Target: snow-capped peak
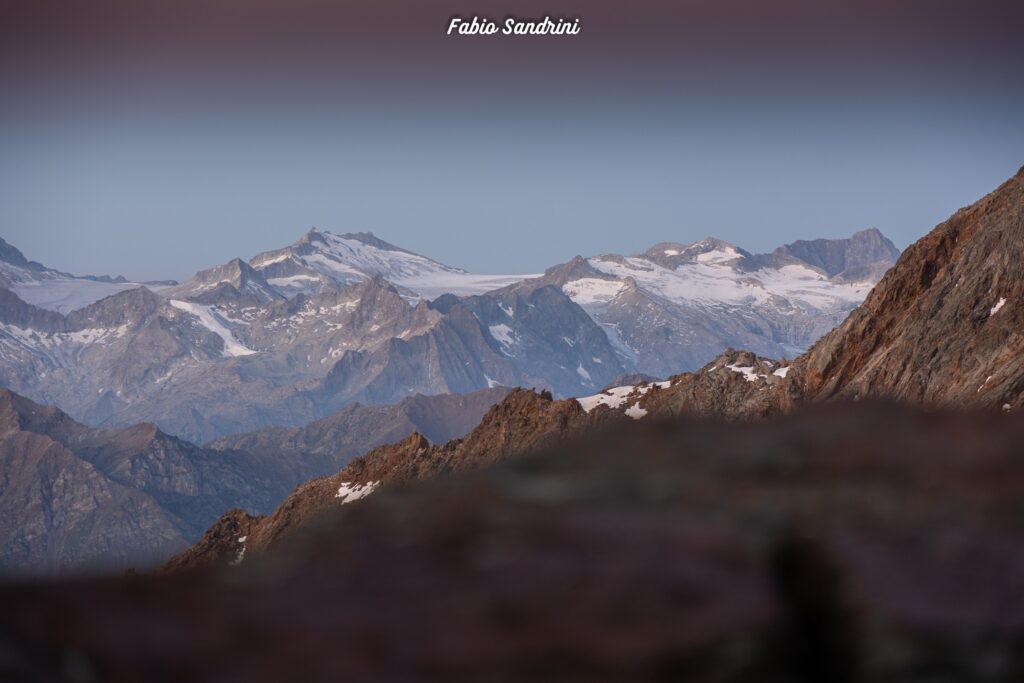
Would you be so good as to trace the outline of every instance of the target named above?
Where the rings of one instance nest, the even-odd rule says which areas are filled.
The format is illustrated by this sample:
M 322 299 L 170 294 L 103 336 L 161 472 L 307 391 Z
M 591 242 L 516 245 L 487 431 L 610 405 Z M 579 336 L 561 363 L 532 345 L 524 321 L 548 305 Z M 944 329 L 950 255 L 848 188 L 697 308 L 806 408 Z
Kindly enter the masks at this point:
M 505 286 L 531 276 L 527 275 L 482 275 L 470 273 L 387 243 L 369 232 L 336 235 L 330 232 L 312 229 L 290 247 L 256 255 L 250 264 L 263 274 L 271 285 L 289 296 L 302 292 L 318 292 L 379 276 L 418 296 L 432 298 L 445 293 L 460 295 L 478 294 Z

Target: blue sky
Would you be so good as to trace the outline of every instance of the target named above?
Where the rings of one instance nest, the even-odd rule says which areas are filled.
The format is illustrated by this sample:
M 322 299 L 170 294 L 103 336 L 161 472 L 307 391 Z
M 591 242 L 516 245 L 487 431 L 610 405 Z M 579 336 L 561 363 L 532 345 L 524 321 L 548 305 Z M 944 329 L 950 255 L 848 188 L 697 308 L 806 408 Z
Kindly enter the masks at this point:
M 232 76 L 93 72 L 72 78 L 67 62 L 36 77 L 0 75 L 10 99 L 0 118 L 0 235 L 35 259 L 69 272 L 122 274 L 134 279 L 185 278 L 198 269 L 291 243 L 312 226 L 336 232 L 365 231 L 447 263 L 482 272 L 536 272 L 580 253 L 637 252 L 658 241 L 692 241 L 711 234 L 757 252 L 797 239 L 840 237 L 873 225 L 904 248 L 954 211 L 993 189 L 1024 164 L 1024 94 L 1016 69 L 991 69 L 967 59 L 946 63 L 916 57 L 896 70 L 891 63 L 871 63 L 844 71 L 786 66 L 756 70 L 752 58 L 707 72 L 672 67 L 650 56 L 649 71 L 602 70 L 567 59 L 555 63 L 558 75 L 538 83 L 528 71 L 501 61 L 485 74 L 467 73 L 440 60 L 423 81 L 402 73 L 402 60 L 367 77 L 357 66 L 289 82 L 289 71 L 239 84 Z

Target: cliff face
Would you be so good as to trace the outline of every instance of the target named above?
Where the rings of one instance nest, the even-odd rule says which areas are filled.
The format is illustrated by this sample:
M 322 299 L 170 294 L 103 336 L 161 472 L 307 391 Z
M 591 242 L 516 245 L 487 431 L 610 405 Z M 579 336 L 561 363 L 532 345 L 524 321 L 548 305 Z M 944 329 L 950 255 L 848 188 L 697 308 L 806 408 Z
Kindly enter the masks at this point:
M 802 262 L 819 269 L 829 277 L 839 282 L 857 282 L 870 281 L 877 282 L 899 257 L 899 250 L 879 231 L 875 228 L 854 233 L 849 239 L 835 240 L 800 240 L 777 249 L 770 254 L 751 257 L 748 269 L 768 263 L 780 265 L 796 262 Z
M 816 343 L 797 364 L 802 379 L 799 386 L 804 400 L 820 400 L 835 397 L 885 397 L 931 406 L 966 407 L 1019 407 L 1024 386 L 1024 178 L 1024 168 L 994 192 L 956 214 L 906 250 L 895 265 L 847 320 Z

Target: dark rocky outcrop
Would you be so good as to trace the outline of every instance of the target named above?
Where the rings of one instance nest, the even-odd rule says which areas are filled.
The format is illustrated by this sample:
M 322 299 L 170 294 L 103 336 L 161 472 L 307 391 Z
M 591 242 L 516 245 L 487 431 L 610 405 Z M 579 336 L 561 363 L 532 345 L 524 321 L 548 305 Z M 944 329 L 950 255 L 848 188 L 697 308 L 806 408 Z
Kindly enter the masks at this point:
M 0 287 L 0 322 L 10 324 L 25 329 L 37 330 L 45 333 L 66 331 L 68 325 L 63 315 L 59 313 L 34 306 L 25 302 L 10 290 Z
M 98 430 L 85 427 L 55 408 L 38 405 L 11 392 L 0 389 L 0 463 L 3 494 L 0 498 L 0 566 L 3 572 L 66 573 L 88 569 L 120 569 L 131 563 L 147 565 L 193 541 L 226 507 L 243 506 L 253 509 L 270 508 L 287 490 L 287 482 L 277 482 L 291 468 L 290 477 L 302 477 L 301 467 L 249 457 L 243 454 L 208 452 L 162 433 L 151 424 L 118 430 Z

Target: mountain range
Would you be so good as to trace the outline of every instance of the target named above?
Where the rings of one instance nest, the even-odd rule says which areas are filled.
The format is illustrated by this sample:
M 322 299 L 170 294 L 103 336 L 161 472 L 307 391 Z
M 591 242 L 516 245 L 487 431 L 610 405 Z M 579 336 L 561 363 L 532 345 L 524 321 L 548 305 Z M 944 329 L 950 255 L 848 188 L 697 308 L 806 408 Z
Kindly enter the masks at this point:
M 8 483 L 1 500 L 8 513 L 0 532 L 0 564 L 10 570 L 52 572 L 136 564 L 143 567 L 186 547 L 228 508 L 266 516 L 301 482 L 336 472 L 370 449 L 410 438 L 453 463 L 500 457 L 546 441 L 550 430 L 524 420 L 519 430 L 499 421 L 500 435 L 478 436 L 449 454 L 447 442 L 468 433 L 513 386 L 545 388 L 558 396 L 591 395 L 616 379 L 684 367 L 735 339 L 772 350 L 795 348 L 807 335 L 828 330 L 892 261 L 897 251 L 875 230 L 846 239 L 796 243 L 759 257 L 711 238 L 692 245 L 662 244 L 639 256 L 578 257 L 539 276 L 479 276 L 392 246 L 368 233 L 337 236 L 313 230 L 289 247 L 213 267 L 184 282 L 130 283 L 121 278 L 74 277 L 32 262 L 5 242 L 0 249 L 6 288 L 0 288 L 0 373 L 8 425 L 2 445 Z M 567 434 L 592 421 L 584 414 L 550 418 Z M 396 473 L 406 467 L 391 457 Z
M 0 586 L 0 666 L 15 679 L 59 679 L 71 671 L 95 678 L 142 679 L 157 671 L 179 678 L 274 680 L 302 675 L 319 680 L 489 679 L 497 671 L 511 680 L 1016 681 L 1022 676 L 1024 533 L 1021 512 L 1024 379 L 1021 303 L 1024 299 L 1024 174 L 1019 174 L 909 247 L 845 321 L 793 360 L 770 360 L 749 351 L 726 350 L 698 370 L 560 400 L 545 392 L 517 388 L 487 410 L 472 432 L 444 443 L 417 433 L 374 448 L 335 473 L 300 484 L 270 515 L 231 509 L 157 575 Z M 63 443 L 101 445 L 104 435 L 72 425 L 60 413 L 8 395 L 7 438 L 27 440 L 46 430 Z M 214 442 L 220 446 L 296 452 L 332 443 L 350 430 L 325 423 L 302 430 L 275 430 Z M 25 467 L 60 489 L 84 478 L 69 465 Z M 81 457 L 114 464 L 104 446 Z
M 594 431 L 655 420 L 699 417 L 738 422 L 780 417 L 806 405 L 839 399 L 886 398 L 929 407 L 979 407 L 1014 412 L 1024 398 L 1016 301 L 1022 298 L 1016 251 L 1024 241 L 1024 170 L 993 193 L 955 215 L 909 248 L 844 322 L 793 360 L 772 360 L 751 351 L 725 350 L 696 371 L 578 394 L 579 398 L 559 400 L 548 391 L 493 389 L 470 395 L 413 396 L 390 406 L 330 402 L 335 395 L 354 395 L 347 381 L 394 376 L 351 362 L 396 345 L 396 339 L 430 337 L 434 351 L 451 342 L 446 336 L 474 330 L 493 353 L 491 324 L 500 319 L 514 321 L 534 353 L 564 327 L 549 311 L 568 311 L 577 325 L 606 343 L 607 363 L 620 376 L 627 369 L 599 320 L 565 294 L 583 267 L 594 280 L 611 258 L 584 259 L 482 295 L 443 295 L 429 302 L 372 274 L 334 289 L 285 295 L 245 261 L 159 292 L 136 287 L 67 314 L 31 306 L 8 291 L 3 302 L 6 328 L 34 329 L 35 339 L 61 339 L 70 344 L 100 328 L 116 332 L 108 344 L 83 343 L 83 356 L 123 343 L 120 354 L 108 357 L 113 371 L 133 352 L 152 359 L 154 350 L 189 343 L 189 358 L 206 357 L 205 370 L 272 368 L 267 339 L 294 345 L 290 360 L 301 359 L 302 344 L 344 314 L 336 341 L 380 335 L 379 347 L 342 355 L 304 399 L 330 406 L 331 414 L 299 428 L 278 420 L 275 427 L 244 434 L 225 434 L 199 448 L 146 423 L 114 430 L 82 426 L 62 411 L 4 392 L 4 490 L 4 565 L 39 570 L 150 563 L 159 554 L 185 548 L 166 565 L 172 569 L 248 562 L 270 551 L 314 520 L 344 504 L 441 474 L 471 470 L 532 451 L 557 448 Z M 800 291 L 845 287 L 870 273 L 872 232 L 839 244 L 793 245 L 768 256 L 753 256 L 708 239 L 688 253 L 663 245 L 646 258 L 622 259 L 632 270 L 661 257 L 688 259 L 675 270 L 708 262 L 723 275 L 790 269 L 794 251 L 825 272 Z M 219 395 L 230 408 L 235 393 L 242 384 Z M 202 389 L 203 373 L 191 377 Z M 136 320 L 128 311 L 147 311 Z
M 375 491 L 439 475 L 480 468 L 508 457 L 556 447 L 588 433 L 637 420 L 700 418 L 736 422 L 777 418 L 812 405 L 839 400 L 887 400 L 930 409 L 985 409 L 1011 413 L 1024 406 L 1024 337 L 1020 333 L 1024 284 L 1021 250 L 1024 243 L 1024 175 L 1022 171 L 972 206 L 962 209 L 910 247 L 867 297 L 841 324 L 793 361 L 775 361 L 730 348 L 699 370 L 674 376 L 665 381 L 623 386 L 576 399 L 555 400 L 549 395 L 518 389 L 488 411 L 479 425 L 462 439 L 435 445 L 415 433 L 398 443 L 375 448 L 334 475 L 310 481 L 293 492 L 270 516 L 251 515 L 239 509 L 228 511 L 195 546 L 167 563 L 170 569 L 221 564 L 237 555 L 243 543 L 250 552 L 263 552 L 312 520 Z
M 534 386 L 562 397 L 592 393 L 622 374 L 639 373 L 660 377 L 699 367 L 730 345 L 765 355 L 794 356 L 843 319 L 899 254 L 876 229 L 846 239 L 798 242 L 759 256 L 710 238 L 691 245 L 663 243 L 635 256 L 577 257 L 538 276 L 492 276 L 471 274 L 396 247 L 366 232 L 338 236 L 313 229 L 291 246 L 213 267 L 184 282 L 138 286 L 115 279 L 78 279 L 31 262 L 4 242 L 1 252 L 4 291 L 0 293 L 0 384 L 33 400 L 58 407 L 83 423 L 97 427 L 124 427 L 150 421 L 168 433 L 195 442 L 268 427 L 294 427 L 324 417 L 352 402 L 389 404 L 411 395 L 467 392 L 494 386 Z M 77 287 L 75 297 L 63 296 L 68 287 Z

